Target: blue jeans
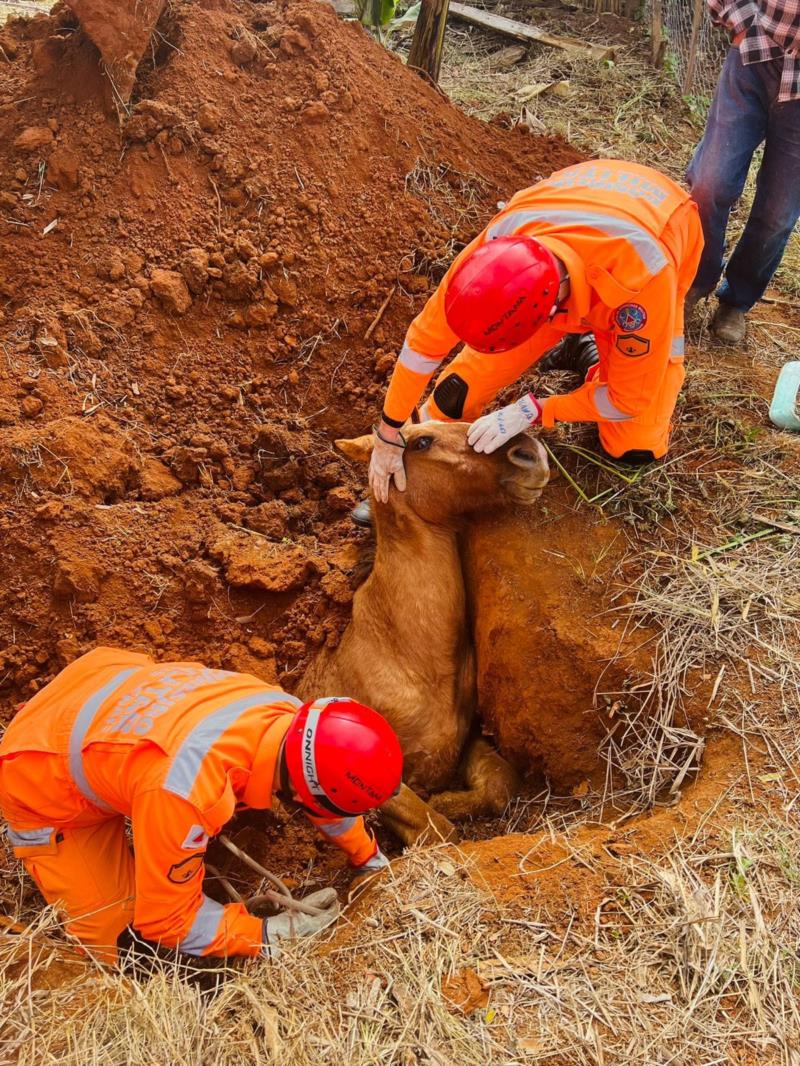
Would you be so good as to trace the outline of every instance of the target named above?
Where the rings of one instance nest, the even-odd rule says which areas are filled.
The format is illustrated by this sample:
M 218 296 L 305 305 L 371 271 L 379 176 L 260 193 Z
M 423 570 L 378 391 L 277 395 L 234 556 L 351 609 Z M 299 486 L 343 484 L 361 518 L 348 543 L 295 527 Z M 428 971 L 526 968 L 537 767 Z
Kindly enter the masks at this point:
M 705 241 L 705 246 L 693 287 L 705 294 L 713 291 L 722 273 L 726 230 L 731 209 L 741 195 L 755 148 L 765 141 L 764 159 L 758 172 L 756 194 L 745 229 L 725 267 L 725 278 L 717 294 L 722 302 L 747 312 L 762 296 L 782 258 L 787 241 L 800 215 L 800 99 L 780 103 L 776 102 L 783 60 L 744 65 L 737 48 L 729 49 L 708 118 L 706 130 L 687 171 L 687 182 L 699 209 Z

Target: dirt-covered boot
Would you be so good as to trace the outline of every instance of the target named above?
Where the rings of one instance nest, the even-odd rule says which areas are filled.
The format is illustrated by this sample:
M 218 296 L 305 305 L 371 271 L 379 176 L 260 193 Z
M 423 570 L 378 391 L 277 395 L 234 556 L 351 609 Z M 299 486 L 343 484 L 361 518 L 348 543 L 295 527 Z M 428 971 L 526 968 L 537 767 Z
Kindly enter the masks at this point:
M 699 302 L 708 298 L 710 293 L 698 287 L 692 286 L 688 291 L 684 300 L 684 319 L 687 324 L 690 321 Z
M 740 344 L 744 339 L 746 331 L 746 321 L 745 312 L 721 301 L 712 319 L 711 330 L 715 337 L 724 344 L 732 346 Z
M 599 360 L 599 355 L 594 336 L 591 332 L 583 334 L 569 334 L 557 345 L 544 355 L 538 364 L 537 369 L 544 371 L 557 370 L 569 370 L 575 372 L 583 381 L 589 371 Z

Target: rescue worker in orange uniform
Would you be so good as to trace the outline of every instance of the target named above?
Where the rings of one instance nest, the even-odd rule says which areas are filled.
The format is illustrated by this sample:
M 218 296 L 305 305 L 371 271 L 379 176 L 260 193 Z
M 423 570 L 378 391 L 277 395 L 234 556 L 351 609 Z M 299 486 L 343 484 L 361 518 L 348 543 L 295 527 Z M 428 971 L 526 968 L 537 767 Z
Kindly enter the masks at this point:
M 516 194 L 459 255 L 408 331 L 388 388 L 371 459 L 370 483 L 377 500 L 386 502 L 392 476 L 399 490 L 405 488 L 402 427 L 414 411 L 435 371 L 457 343 L 466 345 L 441 375 L 421 412 L 423 418 L 470 421 L 469 442 L 478 452 L 490 452 L 532 424 L 551 429 L 556 422 L 596 421 L 602 448 L 613 458 L 633 462 L 653 461 L 667 452 L 673 410 L 684 378 L 683 301 L 696 273 L 703 242 L 696 206 L 676 183 L 653 169 L 619 160 L 600 160 L 573 165 Z M 593 333 L 599 356 L 581 386 L 571 393 L 541 399 L 529 394 L 495 412 L 479 417 L 496 395 L 568 336 Z M 585 358 L 586 346 L 571 347 Z
M 401 785 L 402 757 L 396 734 L 376 711 L 348 699 L 319 699 L 307 705 L 249 675 L 216 670 L 191 662 L 157 664 L 145 655 L 99 647 L 70 664 L 19 711 L 0 742 L 0 809 L 8 823 L 8 840 L 49 903 L 60 902 L 66 913 L 66 929 L 104 961 L 114 961 L 118 937 L 130 926 L 140 937 L 194 956 L 277 955 L 281 937 L 308 935 L 330 923 L 339 913 L 335 890 L 326 888 L 306 898 L 321 915 L 281 914 L 265 919 L 251 915 L 240 902 L 224 906 L 202 893 L 206 844 L 239 809 L 270 809 L 274 796 L 300 805 L 323 836 L 345 851 L 360 873 L 389 865 L 360 815 L 391 797 Z M 132 825 L 133 855 L 125 837 L 125 818 Z

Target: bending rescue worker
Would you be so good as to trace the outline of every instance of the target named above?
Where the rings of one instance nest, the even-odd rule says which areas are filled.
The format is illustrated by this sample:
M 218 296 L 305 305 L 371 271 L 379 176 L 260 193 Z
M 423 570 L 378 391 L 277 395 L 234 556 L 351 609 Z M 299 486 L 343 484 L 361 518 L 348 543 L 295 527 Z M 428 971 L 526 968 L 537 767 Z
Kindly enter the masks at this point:
M 386 503 L 391 478 L 404 490 L 402 429 L 442 361 L 460 341 L 466 345 L 441 375 L 421 412 L 422 419 L 473 421 L 467 437 L 476 451 L 489 452 L 535 423 L 551 429 L 555 422 L 596 421 L 602 448 L 613 458 L 638 464 L 660 458 L 667 452 L 673 410 L 684 378 L 683 302 L 695 276 L 704 241 L 696 206 L 676 183 L 651 168 L 616 160 L 600 160 L 571 166 L 516 194 L 460 254 L 409 329 L 389 386 L 371 460 L 370 483 L 377 500 Z M 529 394 L 491 414 L 478 418 L 495 396 L 567 336 L 591 332 L 596 340 L 562 346 L 561 361 L 552 356 L 550 366 L 588 370 L 583 384 L 573 392 L 541 399 Z
M 254 676 L 211 669 L 191 662 L 157 664 L 144 655 L 100 647 L 73 662 L 26 704 L 11 722 L 0 745 L 0 809 L 9 823 L 9 841 L 49 903 L 60 902 L 66 911 L 67 929 L 105 961 L 115 961 L 118 937 L 130 926 L 143 938 L 194 956 L 275 955 L 282 937 L 310 935 L 334 920 L 339 910 L 335 890 L 326 888 L 305 899 L 323 913 L 254 917 L 239 902 L 224 906 L 203 894 L 204 856 L 207 843 L 240 808 L 269 809 L 276 795 L 289 806 L 299 805 L 324 836 L 343 850 L 360 873 L 389 865 L 360 815 L 386 801 L 401 786 L 402 756 L 396 734 L 378 712 L 348 699 L 321 699 L 305 704 L 283 691 L 272 691 Z M 125 817 L 132 823 L 134 855 L 125 840 Z

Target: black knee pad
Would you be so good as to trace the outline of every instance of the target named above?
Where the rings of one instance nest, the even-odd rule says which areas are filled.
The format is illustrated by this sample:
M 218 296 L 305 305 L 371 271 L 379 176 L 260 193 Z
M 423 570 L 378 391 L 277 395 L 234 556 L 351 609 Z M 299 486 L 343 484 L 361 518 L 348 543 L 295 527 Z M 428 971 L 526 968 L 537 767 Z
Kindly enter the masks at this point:
M 433 393 L 434 401 L 441 412 L 449 418 L 457 420 L 461 418 L 468 392 L 468 384 L 457 373 L 451 373 L 436 386 Z

